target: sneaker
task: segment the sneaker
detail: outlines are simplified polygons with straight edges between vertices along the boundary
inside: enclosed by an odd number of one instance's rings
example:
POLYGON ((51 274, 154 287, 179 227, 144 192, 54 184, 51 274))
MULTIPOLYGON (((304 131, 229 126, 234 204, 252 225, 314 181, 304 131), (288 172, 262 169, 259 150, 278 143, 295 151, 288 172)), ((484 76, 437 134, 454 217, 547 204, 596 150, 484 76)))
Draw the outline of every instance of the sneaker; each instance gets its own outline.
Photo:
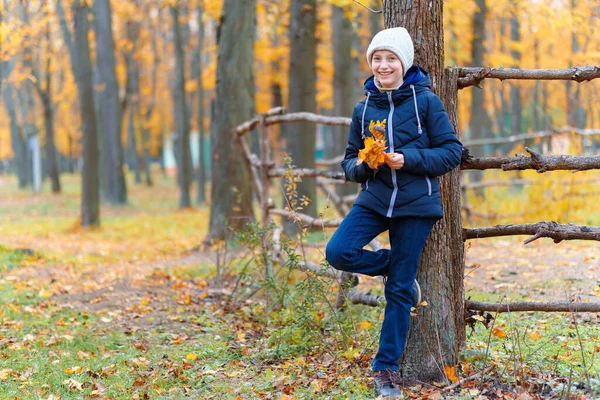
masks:
POLYGON ((374 388, 378 396, 381 396, 385 398, 393 397, 394 398, 399 398, 401 395, 400 389, 394 383, 398 381, 398 372, 388 369, 383 370, 374 372, 374 388))
POLYGON ((413 289, 412 297, 413 303, 413 307, 417 307, 422 301, 421 292, 420 286, 417 280, 415 279, 413 283, 412 289, 413 289))

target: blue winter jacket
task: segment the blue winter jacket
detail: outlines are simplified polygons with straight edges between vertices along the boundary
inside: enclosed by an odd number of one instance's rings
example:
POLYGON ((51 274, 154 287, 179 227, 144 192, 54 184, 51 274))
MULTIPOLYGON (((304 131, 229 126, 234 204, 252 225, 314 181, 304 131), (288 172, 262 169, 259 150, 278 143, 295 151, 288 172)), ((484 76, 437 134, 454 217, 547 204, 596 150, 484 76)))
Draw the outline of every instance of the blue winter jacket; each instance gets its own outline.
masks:
POLYGON ((372 77, 366 80, 364 85, 367 98, 356 105, 353 112, 348 143, 342 164, 347 180, 362 183, 362 190, 354 203, 365 207, 387 217, 413 217, 442 218, 442 212, 438 177, 454 169, 460 164, 462 145, 454 133, 454 129, 440 99, 432 92, 428 72, 414 65, 408 70, 401 88, 390 92, 380 92, 375 85, 372 77), (372 136, 368 129, 370 121, 387 120, 386 129, 387 152, 403 153, 405 160, 404 166, 396 171, 385 164, 375 171, 365 163, 357 164, 359 150, 364 147, 363 140, 365 136, 372 136))

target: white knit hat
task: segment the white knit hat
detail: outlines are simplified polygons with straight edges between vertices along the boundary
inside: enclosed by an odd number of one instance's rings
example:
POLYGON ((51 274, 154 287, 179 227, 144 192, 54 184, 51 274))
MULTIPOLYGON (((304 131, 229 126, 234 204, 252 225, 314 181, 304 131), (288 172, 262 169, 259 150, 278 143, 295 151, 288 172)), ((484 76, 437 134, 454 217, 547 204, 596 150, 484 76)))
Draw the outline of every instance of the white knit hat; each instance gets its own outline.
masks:
POLYGON ((396 54, 399 58, 403 66, 403 71, 405 75, 407 71, 413 64, 414 58, 414 46, 411 38, 407 30, 401 27, 397 27, 380 31, 374 36, 366 52, 366 57, 370 68, 371 66, 371 59, 374 52, 378 50, 388 50, 396 54))

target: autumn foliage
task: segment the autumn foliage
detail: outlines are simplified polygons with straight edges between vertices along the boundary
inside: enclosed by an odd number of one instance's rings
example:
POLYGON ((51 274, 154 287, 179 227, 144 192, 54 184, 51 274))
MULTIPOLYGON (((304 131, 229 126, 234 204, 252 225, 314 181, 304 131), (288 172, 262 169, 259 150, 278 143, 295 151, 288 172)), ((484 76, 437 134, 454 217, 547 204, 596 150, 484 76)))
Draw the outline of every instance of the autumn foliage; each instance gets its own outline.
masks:
POLYGON ((386 157, 385 149, 388 147, 385 138, 386 119, 382 121, 371 121, 370 123, 369 130, 373 136, 364 138, 364 148, 359 151, 357 164, 360 164, 365 161, 369 167, 373 169, 377 169, 385 163, 386 157))

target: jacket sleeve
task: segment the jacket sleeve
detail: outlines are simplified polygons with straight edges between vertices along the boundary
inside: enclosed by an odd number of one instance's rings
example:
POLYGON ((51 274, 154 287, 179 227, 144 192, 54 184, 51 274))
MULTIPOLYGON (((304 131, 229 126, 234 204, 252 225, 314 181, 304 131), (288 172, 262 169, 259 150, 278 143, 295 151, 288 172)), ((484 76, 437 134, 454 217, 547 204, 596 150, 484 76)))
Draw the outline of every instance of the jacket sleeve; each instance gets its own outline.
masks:
POLYGON ((352 120, 349 131, 348 144, 346 148, 344 159, 341 164, 345 174, 346 180, 361 183, 367 181, 373 174, 374 170, 369 167, 366 163, 357 164, 359 150, 363 148, 364 144, 361 135, 361 122, 359 118, 359 104, 353 109, 352 120))
POLYGON ((441 101, 437 95, 431 95, 428 100, 429 102, 427 110, 425 125, 430 143, 430 148, 422 149, 413 148, 401 149, 405 159, 402 169, 408 172, 420 175, 435 176, 440 176, 456 168, 461 163, 462 144, 454 133, 454 129, 441 101))

